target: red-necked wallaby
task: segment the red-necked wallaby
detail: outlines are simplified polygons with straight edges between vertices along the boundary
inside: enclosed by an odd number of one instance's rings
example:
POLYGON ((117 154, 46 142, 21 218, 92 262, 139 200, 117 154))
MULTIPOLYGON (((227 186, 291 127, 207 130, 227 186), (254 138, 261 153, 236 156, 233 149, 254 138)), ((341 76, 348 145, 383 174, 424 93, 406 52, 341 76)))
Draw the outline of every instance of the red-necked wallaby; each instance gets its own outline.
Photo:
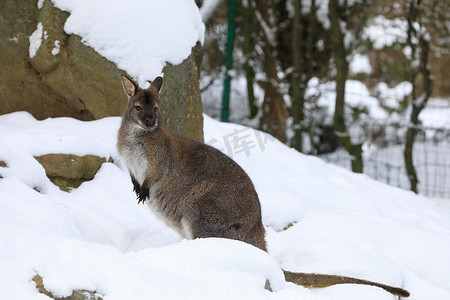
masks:
MULTIPOLYGON (((260 203, 252 181, 242 168, 230 158, 216 149, 199 142, 187 139, 166 131, 161 125, 161 115, 158 107, 159 101, 158 95, 163 82, 162 77, 157 77, 146 90, 142 89, 128 77, 122 75, 122 83, 129 100, 123 115, 118 137, 118 150, 129 170, 134 189, 140 202, 147 203, 155 214, 187 239, 214 237, 234 239, 248 243, 266 251, 265 229, 262 223, 260 203)), ((382 288, 393 294, 405 297, 409 297, 409 292, 403 289, 355 278, 333 275, 284 272, 286 280, 307 287, 326 287, 331 285, 348 283, 372 285, 382 288)))

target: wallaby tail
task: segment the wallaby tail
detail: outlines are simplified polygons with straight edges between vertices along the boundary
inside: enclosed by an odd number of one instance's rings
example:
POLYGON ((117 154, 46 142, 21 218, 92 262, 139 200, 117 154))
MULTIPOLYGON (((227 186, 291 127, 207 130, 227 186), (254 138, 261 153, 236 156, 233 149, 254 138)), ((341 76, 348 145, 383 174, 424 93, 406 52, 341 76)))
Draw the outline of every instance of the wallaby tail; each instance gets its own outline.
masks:
POLYGON ((283 270, 286 281, 294 283, 298 285, 310 288, 315 288, 326 287, 338 284, 361 284, 375 286, 383 289, 392 294, 402 297, 409 297, 410 293, 406 290, 401 288, 395 287, 371 281, 361 279, 349 277, 336 275, 332 275, 309 273, 296 273, 283 270))

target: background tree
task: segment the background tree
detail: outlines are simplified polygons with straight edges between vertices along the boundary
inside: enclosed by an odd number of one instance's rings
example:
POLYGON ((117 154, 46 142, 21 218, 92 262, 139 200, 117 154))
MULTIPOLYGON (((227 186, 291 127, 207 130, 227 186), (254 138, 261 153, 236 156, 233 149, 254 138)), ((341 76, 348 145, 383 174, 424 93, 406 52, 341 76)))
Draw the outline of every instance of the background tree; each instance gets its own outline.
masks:
POLYGON ((406 141, 404 151, 404 157, 406 169, 410 183, 411 190, 417 193, 417 188, 418 180, 416 171, 413 162, 413 145, 418 131, 417 126, 419 123, 419 115, 427 103, 432 91, 432 82, 428 60, 430 43, 429 40, 429 35, 421 19, 422 9, 420 0, 409 0, 407 20, 408 22, 408 31, 407 44, 411 50, 411 82, 413 87, 412 92, 410 121, 411 125, 406 132, 406 141))
POLYGON ((334 117, 333 126, 340 143, 348 152, 352 158, 351 163, 352 170, 355 172, 363 172, 362 147, 363 140, 356 137, 352 137, 349 132, 346 124, 345 103, 345 87, 349 72, 349 64, 348 57, 357 45, 359 36, 366 18, 365 15, 366 1, 354 2, 352 6, 348 6, 346 1, 342 2, 338 1, 329 1, 330 39, 336 73, 335 79, 336 83, 336 93, 334 117))
POLYGON ((255 14, 257 22, 257 31, 259 34, 260 48, 262 51, 263 71, 265 76, 259 83, 263 85, 264 91, 264 100, 262 108, 262 116, 260 120, 260 127, 280 140, 286 142, 286 120, 288 116, 288 112, 279 83, 280 83, 279 72, 279 64, 276 58, 278 56, 276 39, 279 28, 277 23, 278 18, 275 14, 277 1, 265 0, 253 1, 255 2, 255 14))
POLYGON ((254 92, 255 77, 254 56, 253 49, 254 51, 254 37, 253 35, 255 27, 254 20, 254 12, 253 3, 248 0, 242 0, 240 9, 242 13, 242 33, 243 39, 242 44, 242 48, 244 59, 243 68, 245 73, 247 90, 247 95, 249 110, 249 118, 252 119, 256 117, 258 112, 258 108, 254 92))
MULTIPOLYGON (((372 97, 379 97, 378 106, 389 115, 395 112, 405 119, 410 98, 418 99, 427 84, 423 79, 426 68, 411 69, 411 58, 408 53, 406 21, 411 0, 392 1, 382 0, 378 1, 362 0, 352 1, 304 0, 241 0, 236 19, 235 63, 232 75, 238 89, 246 82, 246 90, 234 95, 235 99, 244 96, 248 110, 248 115, 241 114, 232 122, 239 122, 264 130, 298 150, 306 153, 321 154, 335 151, 339 147, 345 149, 351 158, 352 171, 363 172, 362 147, 369 130, 368 123, 374 121, 368 107, 363 107, 349 102, 346 98, 358 91, 347 90, 348 80, 363 82, 372 97), (366 30, 379 17, 383 17, 384 22, 400 24, 397 39, 380 48, 374 47, 374 41, 369 39, 366 30), (414 95, 399 99, 399 108, 391 109, 379 94, 376 86, 381 82, 392 88, 405 81, 415 81, 414 95), (350 67, 356 54, 365 56, 373 69, 369 74, 354 74, 350 67), (330 93, 323 88, 329 83, 336 95, 332 105, 324 102, 323 93, 330 93)), ((434 67, 430 62, 447 60, 448 54, 450 24, 448 20, 450 16, 445 4, 437 0, 415 1, 421 4, 421 24, 432 36, 428 48, 430 69, 439 69, 441 73, 434 77, 445 87, 440 89, 440 95, 445 95, 446 79, 450 73, 438 63, 434 67)), ((207 78, 205 87, 214 86, 214 78, 223 73, 224 18, 227 2, 223 0, 217 11, 207 24, 206 62, 203 66, 202 78, 207 78)), ((423 51, 417 45, 416 63, 423 51)), ((418 41, 420 36, 414 36, 408 40, 418 41)), ((209 97, 205 97, 207 110, 209 97)), ((408 35, 414 35, 413 30, 408 35)))

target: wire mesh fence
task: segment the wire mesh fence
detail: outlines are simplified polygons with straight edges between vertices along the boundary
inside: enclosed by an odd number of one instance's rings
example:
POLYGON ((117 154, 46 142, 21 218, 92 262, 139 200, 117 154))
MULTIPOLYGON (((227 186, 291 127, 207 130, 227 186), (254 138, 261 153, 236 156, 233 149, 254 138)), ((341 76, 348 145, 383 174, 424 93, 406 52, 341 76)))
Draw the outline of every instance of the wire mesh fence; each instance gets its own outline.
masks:
MULTIPOLYGON (((406 130, 411 126, 407 124, 391 123, 386 124, 372 123, 366 125, 365 129, 369 136, 363 146, 364 173, 376 180, 405 189, 410 189, 410 182, 407 175, 404 159, 405 137, 406 130)), ((450 199, 450 129, 446 128, 439 128, 415 126, 418 131, 413 148, 413 162, 418 178, 418 193, 429 197, 444 198, 450 199)), ((320 155, 321 158, 328 162, 350 169, 351 169, 350 155, 343 149, 339 149, 333 153, 320 155)))

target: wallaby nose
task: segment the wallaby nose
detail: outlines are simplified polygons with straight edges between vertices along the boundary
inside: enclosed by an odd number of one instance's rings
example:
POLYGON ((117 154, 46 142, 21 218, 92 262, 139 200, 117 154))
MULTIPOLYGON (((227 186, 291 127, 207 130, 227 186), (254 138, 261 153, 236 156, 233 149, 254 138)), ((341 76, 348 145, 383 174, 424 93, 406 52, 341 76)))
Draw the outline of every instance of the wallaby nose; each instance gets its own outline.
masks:
POLYGON ((145 124, 148 126, 152 125, 151 124, 151 119, 149 118, 145 118, 145 124))

